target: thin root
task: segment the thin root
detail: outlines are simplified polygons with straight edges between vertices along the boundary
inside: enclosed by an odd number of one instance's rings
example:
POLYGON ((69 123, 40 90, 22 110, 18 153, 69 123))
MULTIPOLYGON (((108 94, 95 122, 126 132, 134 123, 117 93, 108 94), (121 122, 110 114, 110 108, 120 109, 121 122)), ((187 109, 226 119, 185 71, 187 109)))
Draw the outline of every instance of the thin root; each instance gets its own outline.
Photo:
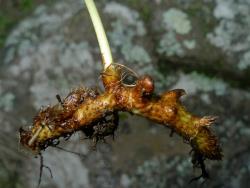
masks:
POLYGON ((43 168, 46 168, 49 172, 52 179, 53 177, 52 172, 50 168, 48 166, 44 165, 44 161, 43 157, 41 153, 39 153, 40 160, 40 164, 39 177, 37 188, 39 188, 39 187, 41 183, 43 171, 43 168))

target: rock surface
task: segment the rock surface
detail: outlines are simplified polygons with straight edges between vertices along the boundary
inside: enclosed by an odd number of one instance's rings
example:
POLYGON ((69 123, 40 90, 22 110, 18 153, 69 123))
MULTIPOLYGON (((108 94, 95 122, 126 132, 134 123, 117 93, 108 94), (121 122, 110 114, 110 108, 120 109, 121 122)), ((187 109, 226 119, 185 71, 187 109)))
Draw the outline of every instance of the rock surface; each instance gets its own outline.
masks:
MULTIPOLYGON (((213 127, 221 141, 224 152, 224 158, 222 162, 208 162, 208 168, 212 179, 205 182, 207 187, 248 187, 250 170, 250 95, 249 91, 250 81, 250 4, 248 0, 177 0, 165 1, 161 0, 143 1, 126 0, 110 1, 102 0, 97 3, 103 19, 114 55, 116 61, 124 64, 140 74, 151 74, 155 79, 158 92, 178 88, 184 88, 188 94, 183 100, 189 110, 199 115, 216 115, 220 117, 219 122, 213 127)), ((85 7, 81 1, 65 0, 57 1, 50 5, 39 5, 31 15, 19 23, 8 36, 3 50, 0 72, 0 117, 2 124, 0 143, 0 187, 36 187, 39 175, 39 160, 19 149, 17 145, 18 141, 17 134, 19 127, 31 124, 32 118, 37 110, 42 106, 56 103, 56 93, 64 96, 73 88, 81 85, 97 87, 101 85, 98 79, 101 69, 101 60, 98 46, 90 19, 85 7)), ((191 178, 200 173, 192 170, 191 160, 188 154, 190 148, 177 136, 169 137, 169 130, 140 118, 122 114, 120 126, 115 141, 107 140, 108 144, 100 144, 95 152, 89 149, 83 135, 75 135, 71 140, 62 144, 64 148, 82 153, 87 156, 83 158, 54 148, 47 149, 44 156, 44 163, 51 167, 54 178, 50 179, 49 174, 45 168, 41 187, 144 187, 185 187, 191 178)), ((187 186, 193 187, 199 187, 201 182, 197 181, 187 186)))

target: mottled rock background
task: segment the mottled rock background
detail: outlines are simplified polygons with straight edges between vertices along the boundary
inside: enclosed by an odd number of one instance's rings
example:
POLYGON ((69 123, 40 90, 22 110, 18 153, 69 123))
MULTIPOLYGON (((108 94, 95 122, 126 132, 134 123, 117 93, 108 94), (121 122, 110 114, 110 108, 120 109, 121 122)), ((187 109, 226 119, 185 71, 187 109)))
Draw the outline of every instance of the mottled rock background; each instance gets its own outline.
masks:
MULTIPOLYGON (((204 187, 224 187, 228 188, 247 187, 250 183, 250 44, 250 0, 119 0, 115 1, 101 0, 96 2, 101 14, 116 61, 132 68, 140 74, 150 74, 154 76, 158 92, 175 88, 183 88, 189 94, 182 99, 189 110, 199 115, 217 115, 221 118, 213 128, 220 138, 225 158, 220 162, 207 162, 211 179, 205 182, 204 187)), ((9 188, 36 187, 39 175, 39 160, 18 146, 18 130, 20 126, 30 125, 33 117, 42 105, 56 104, 55 94, 65 95, 73 88, 82 85, 86 86, 101 87, 99 76, 102 67, 98 45, 88 13, 82 1, 78 0, 48 0, 44 1, 18 0, 0 1, 0 118, 1 122, 0 137, 0 187, 9 188)), ((74 188, 115 188, 140 187, 151 188, 180 187, 201 187, 201 181, 188 184, 193 176, 200 175, 198 170, 193 171, 189 154, 190 147, 184 143, 179 136, 169 137, 170 130, 138 117, 122 114, 121 122, 114 141, 109 138, 106 143, 99 144, 95 152, 88 148, 90 144, 80 133, 75 135, 68 141, 61 144, 64 148, 84 154, 85 158, 50 147, 44 154, 44 162, 53 171, 53 180, 45 168, 41 187, 74 188)))

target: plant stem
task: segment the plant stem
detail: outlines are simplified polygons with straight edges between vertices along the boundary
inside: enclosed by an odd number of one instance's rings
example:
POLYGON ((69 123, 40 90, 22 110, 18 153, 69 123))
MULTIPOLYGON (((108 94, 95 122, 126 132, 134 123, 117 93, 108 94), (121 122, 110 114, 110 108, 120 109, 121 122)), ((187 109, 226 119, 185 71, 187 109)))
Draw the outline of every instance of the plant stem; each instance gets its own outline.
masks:
POLYGON ((95 4, 93 0, 85 0, 86 5, 92 21, 99 45, 101 53, 103 57, 103 61, 104 71, 107 67, 111 66, 110 65, 113 61, 111 52, 110 48, 106 35, 104 28, 97 10, 95 4))

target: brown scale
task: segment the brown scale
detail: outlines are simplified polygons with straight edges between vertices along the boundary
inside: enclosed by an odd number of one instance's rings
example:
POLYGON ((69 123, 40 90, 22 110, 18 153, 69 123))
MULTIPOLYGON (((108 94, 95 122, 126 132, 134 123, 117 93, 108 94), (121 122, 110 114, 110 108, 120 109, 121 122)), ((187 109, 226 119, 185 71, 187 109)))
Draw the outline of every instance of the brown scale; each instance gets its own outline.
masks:
POLYGON ((71 134, 75 132, 74 128, 77 122, 72 119, 72 115, 76 110, 86 99, 90 98, 94 99, 100 94, 95 90, 83 88, 80 87, 76 89, 69 93, 67 97, 62 101, 59 95, 56 96, 59 103, 51 107, 43 108, 39 111, 37 115, 33 118, 34 131, 26 131, 20 127, 20 142, 26 146, 26 147, 30 148, 36 152, 46 149, 49 145, 55 145, 53 140, 58 140, 59 137, 63 137, 68 138, 71 134), (43 134, 49 138, 39 140, 39 137, 32 142, 30 141, 38 129, 41 133, 43 129, 49 130, 43 134), (49 137, 50 133, 55 133, 59 130, 61 130, 62 134, 56 134, 52 137, 49 137))

